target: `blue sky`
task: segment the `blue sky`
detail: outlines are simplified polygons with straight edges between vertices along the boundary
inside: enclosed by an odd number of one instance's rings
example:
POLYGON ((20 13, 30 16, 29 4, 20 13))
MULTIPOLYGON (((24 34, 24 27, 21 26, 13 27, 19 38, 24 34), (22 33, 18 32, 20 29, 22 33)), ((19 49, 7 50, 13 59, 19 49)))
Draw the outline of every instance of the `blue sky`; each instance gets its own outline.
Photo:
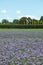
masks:
POLYGON ((33 18, 39 19, 43 14, 43 0, 0 0, 0 20, 5 19, 9 19, 7 20, 11 21, 16 18, 21 18, 19 17, 25 16, 29 17, 29 15, 32 19, 33 18))

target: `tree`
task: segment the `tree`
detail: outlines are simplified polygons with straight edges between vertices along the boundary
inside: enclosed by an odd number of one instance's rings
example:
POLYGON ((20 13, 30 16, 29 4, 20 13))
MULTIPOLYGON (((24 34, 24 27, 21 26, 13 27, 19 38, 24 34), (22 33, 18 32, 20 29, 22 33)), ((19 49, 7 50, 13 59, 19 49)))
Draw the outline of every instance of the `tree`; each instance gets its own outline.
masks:
POLYGON ((39 21, 35 19, 33 19, 32 22, 34 24, 39 24, 39 21))
POLYGON ((40 20, 43 20, 43 16, 41 16, 40 20))
POLYGON ((43 24, 43 16, 41 16, 39 22, 39 24, 43 24))
POLYGON ((15 24, 19 24, 19 20, 18 19, 14 19, 13 22, 15 24))
POLYGON ((27 17, 22 17, 19 21, 20 24, 28 24, 28 20, 27 17))
POLYGON ((27 19, 28 19, 28 24, 32 24, 32 20, 29 16, 27 19))
POLYGON ((10 22, 8 20, 4 19, 2 20, 2 24, 8 24, 10 22))

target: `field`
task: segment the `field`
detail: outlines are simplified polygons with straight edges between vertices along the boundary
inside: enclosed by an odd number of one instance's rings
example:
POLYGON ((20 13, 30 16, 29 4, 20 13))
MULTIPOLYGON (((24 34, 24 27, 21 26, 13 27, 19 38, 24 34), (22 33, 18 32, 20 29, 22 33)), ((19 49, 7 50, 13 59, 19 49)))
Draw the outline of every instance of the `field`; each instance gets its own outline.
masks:
POLYGON ((5 30, 7 29, 0 29, 0 65, 43 65, 43 29, 26 29, 28 30, 24 29, 19 30, 21 29, 14 29, 16 30, 12 29, 13 30, 9 29, 5 30))

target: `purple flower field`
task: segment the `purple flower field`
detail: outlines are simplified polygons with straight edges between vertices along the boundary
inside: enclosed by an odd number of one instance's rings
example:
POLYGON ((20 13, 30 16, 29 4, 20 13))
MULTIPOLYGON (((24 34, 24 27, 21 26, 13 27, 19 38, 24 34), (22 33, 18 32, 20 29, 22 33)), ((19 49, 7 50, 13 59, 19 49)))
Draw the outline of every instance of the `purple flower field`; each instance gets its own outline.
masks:
POLYGON ((43 30, 0 30, 0 65, 43 65, 43 30))

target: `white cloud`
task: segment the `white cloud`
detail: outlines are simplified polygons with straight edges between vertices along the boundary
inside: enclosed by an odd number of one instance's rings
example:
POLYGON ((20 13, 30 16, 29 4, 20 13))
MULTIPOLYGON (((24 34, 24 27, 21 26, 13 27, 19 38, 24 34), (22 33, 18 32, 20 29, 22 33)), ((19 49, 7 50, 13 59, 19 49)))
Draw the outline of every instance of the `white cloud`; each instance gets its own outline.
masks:
POLYGON ((3 9, 5 10, 1 10, 1 14, 2 13, 6 14, 7 12, 7 10, 3 9))
POLYGON ((29 17, 33 19, 38 19, 39 21, 39 17, 38 17, 31 15, 27 15, 27 17, 29 17))
POLYGON ((17 10, 16 13, 19 14, 22 12, 19 10, 17 10))
POLYGON ((9 16, 5 18, 11 22, 12 20, 13 22, 13 18, 9 16))
POLYGON ((31 15, 26 15, 26 17, 31 17, 32 19, 36 17, 31 15))
POLYGON ((29 15, 24 15, 17 18, 21 19, 19 18, 24 17, 29 17, 33 19, 40 19, 35 16, 29 15))

